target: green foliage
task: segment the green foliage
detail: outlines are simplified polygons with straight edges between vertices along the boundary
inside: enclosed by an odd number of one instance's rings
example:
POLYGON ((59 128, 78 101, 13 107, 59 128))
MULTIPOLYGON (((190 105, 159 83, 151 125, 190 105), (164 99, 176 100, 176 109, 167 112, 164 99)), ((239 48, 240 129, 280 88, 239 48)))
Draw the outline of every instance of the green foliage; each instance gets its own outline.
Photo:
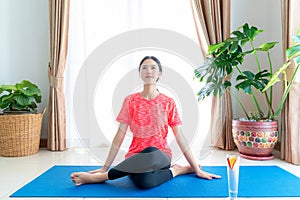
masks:
POLYGON ((235 98, 249 120, 250 119, 259 120, 263 118, 271 119, 273 120, 281 111, 300 64, 300 29, 294 37, 294 45, 285 51, 289 60, 294 60, 296 67, 292 80, 287 81, 286 76, 286 70, 290 63, 290 61, 288 61, 281 67, 273 73, 273 67, 270 56, 270 50, 274 48, 278 42, 266 42, 257 47, 254 46, 254 42, 256 38, 264 30, 260 30, 256 27, 252 26, 251 27, 246 23, 231 33, 231 36, 224 41, 219 43, 210 45, 208 48, 208 55, 203 65, 194 70, 195 79, 199 79, 199 82, 204 82, 205 84, 197 93, 199 102, 200 101, 211 95, 217 96, 221 96, 226 92, 230 92, 229 88, 233 87, 238 90, 242 91, 246 94, 251 96, 253 106, 250 115, 247 112, 245 107, 238 97, 232 93, 233 97, 235 98), (281 81, 282 76, 285 82, 284 92, 279 106, 275 112, 272 103, 273 89, 273 85, 281 81), (254 72, 247 69, 243 71, 241 70, 244 61, 246 56, 254 56, 256 63, 256 69, 254 72), (266 115, 262 111, 256 96, 258 93, 253 91, 257 91, 265 97, 266 104, 268 105, 268 111, 266 115), (266 54, 269 65, 269 69, 262 70, 258 57, 258 53, 266 54), (235 81, 231 81, 231 77, 234 72, 238 74, 235 81), (248 49, 245 48, 248 43, 248 49))
POLYGON ((239 83, 235 86, 237 90, 241 89, 247 94, 253 94, 253 92, 252 87, 253 87, 258 90, 263 91, 264 88, 267 83, 269 82, 267 78, 271 75, 270 74, 267 70, 262 70, 264 71, 261 71, 256 74, 254 74, 250 71, 243 71, 242 74, 238 75, 236 79, 237 80, 242 82, 239 83))
POLYGON ((294 58, 295 63, 298 67, 300 63, 300 27, 299 27, 297 32, 294 36, 293 39, 294 45, 287 49, 286 51, 286 55, 288 59, 294 58))
POLYGON ((21 83, 17 83, 14 85, 1 85, 0 88, 0 107, 4 112, 17 111, 22 111, 35 112, 37 108, 37 104, 42 102, 41 101, 42 99, 41 92, 37 85, 34 84, 27 80, 23 80, 21 83))

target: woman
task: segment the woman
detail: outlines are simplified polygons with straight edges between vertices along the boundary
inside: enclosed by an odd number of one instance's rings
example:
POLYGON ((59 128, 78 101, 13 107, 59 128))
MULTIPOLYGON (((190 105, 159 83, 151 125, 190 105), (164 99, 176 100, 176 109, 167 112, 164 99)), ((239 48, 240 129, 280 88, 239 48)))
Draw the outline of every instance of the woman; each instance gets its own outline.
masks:
POLYGON ((156 83, 162 75, 162 68, 159 60, 153 56, 146 56, 141 61, 139 67, 139 74, 144 83, 143 91, 127 96, 124 101, 120 112, 116 119, 120 124, 111 146, 108 156, 103 167, 97 170, 88 172, 78 172, 71 174, 71 179, 77 186, 88 183, 98 183, 123 177, 129 175, 133 182, 140 188, 149 188, 157 186, 179 175, 191 173, 195 173, 198 177, 206 179, 220 178, 220 176, 203 171, 192 154, 181 130, 181 120, 178 114, 176 106, 173 99, 159 92, 156 87, 156 83), (170 148, 167 143, 168 126, 171 127, 178 144, 189 164, 185 166, 175 164, 171 166, 172 153, 170 148), (125 136, 128 126, 133 134, 133 136, 131 144, 123 162, 110 169, 110 167, 114 160, 117 154, 125 136))

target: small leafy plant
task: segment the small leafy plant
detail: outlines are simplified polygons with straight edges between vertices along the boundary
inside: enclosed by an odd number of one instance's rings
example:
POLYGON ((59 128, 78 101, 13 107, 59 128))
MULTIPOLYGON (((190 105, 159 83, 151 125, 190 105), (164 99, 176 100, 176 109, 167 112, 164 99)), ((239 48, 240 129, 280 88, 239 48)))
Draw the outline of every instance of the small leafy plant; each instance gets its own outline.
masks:
POLYGON ((273 69, 273 65, 271 60, 270 51, 278 42, 267 42, 262 44, 258 47, 255 47, 254 43, 255 37, 264 31, 254 26, 250 26, 246 23, 242 26, 232 32, 230 37, 223 42, 213 44, 208 47, 208 55, 203 65, 193 71, 196 78, 201 82, 205 82, 205 84, 197 94, 199 101, 210 95, 221 96, 226 92, 231 92, 231 94, 235 99, 245 114, 248 120, 252 120, 256 121, 265 119, 272 120, 280 114, 293 82, 300 65, 300 29, 294 37, 294 45, 286 50, 288 61, 285 63, 275 71, 273 69), (273 85, 281 80, 283 76, 284 84, 284 89, 279 106, 276 110, 273 107, 273 85), (247 112, 246 108, 237 96, 228 89, 232 86, 250 96, 252 100, 252 109, 250 113, 247 112), (242 65, 246 57, 251 55, 254 56, 256 63, 256 71, 242 70, 242 65), (266 55, 268 62, 268 69, 262 69, 258 55, 259 53, 263 53, 266 55), (292 60, 295 62, 296 67, 292 75, 292 79, 288 81, 286 71, 287 67, 291 64, 292 60), (256 96, 258 94, 263 94, 267 107, 267 112, 263 112, 262 107, 256 96), (235 81, 231 81, 231 77, 234 72, 237 73, 235 81))
POLYGON ((34 84, 27 80, 23 80, 21 83, 17 83, 14 85, 1 85, 0 88, 0 107, 3 111, 4 112, 25 111, 30 112, 36 112, 37 108, 37 104, 40 103, 42 99, 41 92, 37 85, 34 84))

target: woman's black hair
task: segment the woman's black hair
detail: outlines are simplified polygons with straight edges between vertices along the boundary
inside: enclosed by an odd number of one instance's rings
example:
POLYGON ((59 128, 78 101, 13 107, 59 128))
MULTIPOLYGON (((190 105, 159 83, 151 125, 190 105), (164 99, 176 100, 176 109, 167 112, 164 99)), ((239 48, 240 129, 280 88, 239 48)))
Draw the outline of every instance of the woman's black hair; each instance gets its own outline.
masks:
POLYGON ((145 60, 150 59, 151 59, 156 62, 159 68, 159 71, 162 72, 162 67, 160 62, 156 57, 152 56, 145 56, 141 61, 139 65, 139 69, 138 70, 140 71, 141 66, 145 60))

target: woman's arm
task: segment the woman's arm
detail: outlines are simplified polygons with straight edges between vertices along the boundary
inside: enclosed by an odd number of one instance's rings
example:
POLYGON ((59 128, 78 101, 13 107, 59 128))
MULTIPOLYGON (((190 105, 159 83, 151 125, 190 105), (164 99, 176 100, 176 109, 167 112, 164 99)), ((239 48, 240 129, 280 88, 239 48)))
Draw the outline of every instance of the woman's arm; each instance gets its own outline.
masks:
POLYGON ((178 144, 186 159, 190 165, 194 170, 196 175, 199 177, 207 179, 218 178, 220 178, 220 176, 213 174, 208 173, 202 170, 201 171, 201 166, 199 165, 192 152, 190 149, 189 145, 185 138, 181 128, 181 126, 174 126, 176 127, 172 127, 176 140, 178 144))
POLYGON ((104 165, 104 166, 100 169, 102 173, 103 172, 107 171, 115 159, 122 143, 124 139, 128 126, 127 124, 121 123, 120 123, 119 127, 115 136, 112 142, 112 144, 110 148, 110 150, 104 165))

